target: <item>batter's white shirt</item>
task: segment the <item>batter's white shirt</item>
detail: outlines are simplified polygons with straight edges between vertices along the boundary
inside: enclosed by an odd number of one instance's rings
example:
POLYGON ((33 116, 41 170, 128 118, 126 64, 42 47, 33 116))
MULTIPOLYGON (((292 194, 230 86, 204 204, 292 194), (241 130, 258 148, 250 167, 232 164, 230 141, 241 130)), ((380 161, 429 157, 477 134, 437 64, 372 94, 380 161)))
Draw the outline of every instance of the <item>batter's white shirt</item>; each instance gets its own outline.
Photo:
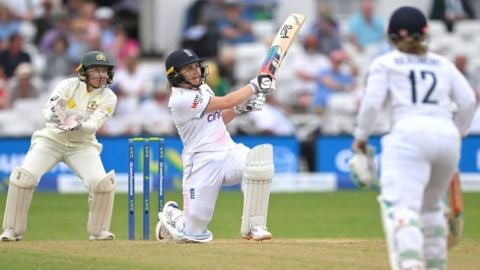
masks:
POLYGON ((91 144, 100 147, 100 144, 97 142, 96 135, 97 130, 103 125, 105 121, 111 117, 115 109, 117 102, 117 97, 110 88, 103 88, 95 89, 91 92, 87 92, 87 87, 85 83, 76 78, 70 78, 61 81, 53 91, 43 109, 46 127, 35 132, 32 137, 32 140, 36 138, 46 138, 54 141, 62 145, 74 146, 80 146, 83 144, 91 144), (83 116, 82 126, 79 130, 71 131, 64 131, 58 128, 57 123, 51 121, 52 109, 61 98, 67 100, 66 111, 66 115, 79 114, 83 116))
POLYGON ((223 120, 221 110, 208 113, 205 112, 211 98, 214 94, 212 90, 206 84, 202 84, 198 90, 173 87, 168 104, 174 122, 184 147, 183 154, 191 154, 199 152, 212 151, 222 151, 238 147, 231 137, 223 120))
POLYGON ((473 90, 465 78, 447 58, 430 52, 422 56, 408 54, 395 50, 375 59, 369 69, 367 85, 358 116, 358 125, 354 134, 356 139, 366 140, 371 133, 376 115, 384 105, 390 110, 393 130, 397 126, 418 129, 420 127, 411 127, 412 123, 407 121, 413 117, 432 117, 438 119, 445 119, 448 123, 452 119, 462 135, 466 134, 475 111, 475 96, 473 90), (456 104, 458 109, 454 114, 452 111, 452 103, 456 104))

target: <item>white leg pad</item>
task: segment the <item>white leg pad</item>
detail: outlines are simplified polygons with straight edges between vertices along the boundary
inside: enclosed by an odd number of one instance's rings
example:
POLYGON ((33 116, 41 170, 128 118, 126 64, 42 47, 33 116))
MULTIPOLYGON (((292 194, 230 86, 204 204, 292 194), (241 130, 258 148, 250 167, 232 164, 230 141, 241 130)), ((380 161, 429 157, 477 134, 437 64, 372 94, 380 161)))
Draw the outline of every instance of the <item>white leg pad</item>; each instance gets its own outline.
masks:
POLYGON ((397 208, 379 198, 379 202, 381 207, 381 214, 387 245, 391 270, 410 269, 425 269, 423 254, 423 237, 420 225, 420 219, 419 214, 412 210, 405 208, 397 208))
POLYGON ((253 226, 266 226, 268 206, 271 182, 274 175, 273 150, 272 145, 268 144, 263 144, 252 148, 248 154, 244 170, 243 179, 244 202, 241 229, 241 233, 243 237, 248 236, 253 226))
POLYGON ((447 222, 442 209, 438 211, 425 213, 421 215, 424 238, 424 254, 426 262, 427 269, 446 269, 447 251, 447 241, 448 229, 447 222))
POLYGON ((92 199, 90 203, 88 219, 87 226, 87 230, 90 235, 98 235, 102 230, 109 231, 110 229, 111 220, 113 208, 115 191, 116 180, 114 171, 110 171, 107 175, 98 182, 94 188, 93 191, 92 199))
POLYGON ((12 229, 19 237, 25 232, 27 225, 27 221, 28 211, 31 203, 34 190, 37 182, 33 174, 18 166, 13 168, 10 177, 10 184, 9 186, 3 222, 3 230, 12 229))

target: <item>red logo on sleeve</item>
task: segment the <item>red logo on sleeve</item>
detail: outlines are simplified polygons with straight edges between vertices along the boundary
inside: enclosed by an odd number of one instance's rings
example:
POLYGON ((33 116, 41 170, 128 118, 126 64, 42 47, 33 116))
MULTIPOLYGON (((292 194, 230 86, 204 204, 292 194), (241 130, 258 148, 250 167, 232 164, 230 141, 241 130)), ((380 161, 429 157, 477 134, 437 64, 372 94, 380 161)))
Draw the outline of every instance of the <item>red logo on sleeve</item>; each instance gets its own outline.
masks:
POLYGON ((201 97, 200 95, 196 95, 193 102, 192 103, 191 108, 197 108, 198 106, 201 102, 201 97))

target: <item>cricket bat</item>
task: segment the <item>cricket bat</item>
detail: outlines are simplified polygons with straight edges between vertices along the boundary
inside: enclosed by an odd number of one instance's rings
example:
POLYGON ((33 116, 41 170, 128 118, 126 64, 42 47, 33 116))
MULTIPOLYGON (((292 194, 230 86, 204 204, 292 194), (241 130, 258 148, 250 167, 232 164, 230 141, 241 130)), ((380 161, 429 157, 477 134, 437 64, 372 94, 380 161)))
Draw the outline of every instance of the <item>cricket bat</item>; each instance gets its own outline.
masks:
POLYGON ((464 223, 463 218, 463 201, 461 187, 460 185, 459 172, 456 172, 452 178, 448 193, 448 202, 449 206, 448 221, 449 229, 448 246, 451 247, 455 246, 460 240, 462 236, 464 223))
MULTIPOLYGON (((283 23, 275 37, 260 68, 260 74, 268 74, 273 77, 278 69, 281 65, 296 35, 305 21, 305 15, 297 13, 290 13, 283 23)), ((259 95, 263 95, 261 92, 259 95)))

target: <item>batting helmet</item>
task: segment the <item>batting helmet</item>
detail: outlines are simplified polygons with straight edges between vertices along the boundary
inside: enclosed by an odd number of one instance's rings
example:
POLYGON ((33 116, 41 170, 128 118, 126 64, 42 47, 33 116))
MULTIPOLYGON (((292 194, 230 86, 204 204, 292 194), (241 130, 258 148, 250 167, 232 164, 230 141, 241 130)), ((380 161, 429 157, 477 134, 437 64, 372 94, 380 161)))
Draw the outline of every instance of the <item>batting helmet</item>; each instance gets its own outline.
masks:
POLYGON ((90 51, 83 55, 80 60, 80 63, 76 69, 79 79, 83 81, 87 80, 86 72, 89 67, 94 66, 105 66, 109 68, 108 73, 109 79, 107 80, 107 84, 111 84, 113 81, 114 72, 113 71, 114 65, 109 56, 103 52, 99 51, 90 51))
POLYGON ((428 32, 428 27, 426 18, 422 12, 418 8, 411 7, 405 6, 407 7, 401 7, 394 11, 395 12, 391 15, 388 27, 388 34, 391 39, 402 39, 407 37, 411 37, 420 39, 424 39, 428 32))
MULTIPOLYGON (((167 78, 170 83, 175 86, 181 83, 186 83, 185 79, 179 72, 181 68, 187 65, 194 63, 201 63, 204 59, 198 57, 196 53, 191 50, 187 49, 178 49, 169 54, 166 59, 166 72, 167 78)), ((205 68, 200 64, 201 71, 202 81, 203 82, 206 76, 205 68)))

